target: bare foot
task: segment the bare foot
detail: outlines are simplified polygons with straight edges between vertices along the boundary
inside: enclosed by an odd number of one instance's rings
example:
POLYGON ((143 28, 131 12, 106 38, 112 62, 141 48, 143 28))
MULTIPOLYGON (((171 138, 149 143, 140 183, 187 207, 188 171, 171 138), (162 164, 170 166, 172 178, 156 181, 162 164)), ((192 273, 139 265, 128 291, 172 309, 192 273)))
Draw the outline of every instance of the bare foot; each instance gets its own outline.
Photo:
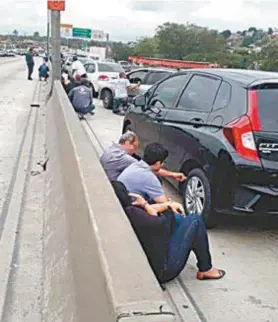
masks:
POLYGON ((220 279, 224 277, 226 273, 224 270, 219 269, 215 268, 211 268, 211 269, 205 272, 198 272, 197 275, 197 279, 201 280, 216 279, 220 279))

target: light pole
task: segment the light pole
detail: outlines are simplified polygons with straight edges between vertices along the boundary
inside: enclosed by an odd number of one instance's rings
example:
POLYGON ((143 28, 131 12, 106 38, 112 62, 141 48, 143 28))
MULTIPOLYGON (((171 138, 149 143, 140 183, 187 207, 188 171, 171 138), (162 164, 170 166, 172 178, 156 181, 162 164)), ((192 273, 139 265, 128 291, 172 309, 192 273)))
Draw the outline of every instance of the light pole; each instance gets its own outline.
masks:
POLYGON ((47 10, 47 57, 49 57, 49 49, 50 33, 50 12, 51 11, 47 10))

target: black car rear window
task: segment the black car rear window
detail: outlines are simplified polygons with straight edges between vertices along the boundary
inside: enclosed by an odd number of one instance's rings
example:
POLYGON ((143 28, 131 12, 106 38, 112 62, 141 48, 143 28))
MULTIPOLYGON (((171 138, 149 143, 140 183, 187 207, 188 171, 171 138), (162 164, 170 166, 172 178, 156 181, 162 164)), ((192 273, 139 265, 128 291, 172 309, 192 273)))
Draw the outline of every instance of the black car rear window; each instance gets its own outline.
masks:
POLYGON ((258 104, 259 115, 262 128, 263 131, 274 132, 278 132, 278 89, 263 89, 261 90, 257 90, 258 104))

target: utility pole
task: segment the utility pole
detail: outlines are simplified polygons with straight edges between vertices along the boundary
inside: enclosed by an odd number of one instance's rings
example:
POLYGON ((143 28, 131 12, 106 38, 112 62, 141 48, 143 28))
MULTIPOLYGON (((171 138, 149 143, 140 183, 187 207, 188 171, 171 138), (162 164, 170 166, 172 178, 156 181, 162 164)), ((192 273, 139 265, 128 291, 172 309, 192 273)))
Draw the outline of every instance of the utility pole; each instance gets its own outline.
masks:
POLYGON ((51 11, 47 10, 47 57, 49 57, 49 49, 50 33, 50 12, 51 11))
POLYGON ((51 37, 52 53, 51 58, 52 56, 52 70, 53 80, 61 80, 61 58, 60 49, 61 45, 60 26, 60 11, 55 10, 51 10, 51 37))
POLYGON ((110 36, 108 32, 106 35, 106 58, 108 58, 109 54, 109 38, 110 36))

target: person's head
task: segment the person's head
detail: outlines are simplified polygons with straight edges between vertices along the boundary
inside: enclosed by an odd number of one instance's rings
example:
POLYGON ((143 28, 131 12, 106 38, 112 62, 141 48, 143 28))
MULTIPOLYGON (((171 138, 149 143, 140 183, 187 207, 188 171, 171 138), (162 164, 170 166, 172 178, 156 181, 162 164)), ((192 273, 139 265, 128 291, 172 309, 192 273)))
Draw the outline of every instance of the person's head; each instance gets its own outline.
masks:
POLYGON ((132 205, 132 200, 130 196, 128 191, 123 183, 118 181, 114 181, 111 183, 114 189, 115 193, 121 204, 123 208, 126 208, 132 205))
POLYGON ((74 55, 72 59, 74 60, 72 61, 77 61, 78 59, 79 58, 75 55, 75 57, 74 55))
POLYGON ((120 72, 119 77, 123 79, 126 79, 127 77, 125 73, 124 72, 120 72))
POLYGON ((33 48, 31 47, 30 46, 29 51, 32 55, 33 51, 33 48))
POLYGON ((164 148, 161 144, 157 143, 152 143, 148 145, 145 148, 143 160, 151 167, 152 171, 159 171, 163 166, 164 161, 167 159, 168 155, 168 150, 164 148))
POLYGON ((44 62, 47 63, 49 59, 47 58, 49 57, 44 57, 44 62))
POLYGON ((80 75, 76 75, 75 78, 76 83, 77 82, 81 82, 81 76, 80 75))
POLYGON ((139 140, 137 136, 134 132, 130 131, 127 131, 121 136, 119 140, 119 144, 124 148, 127 153, 131 155, 136 153, 137 150, 139 146, 139 140))

